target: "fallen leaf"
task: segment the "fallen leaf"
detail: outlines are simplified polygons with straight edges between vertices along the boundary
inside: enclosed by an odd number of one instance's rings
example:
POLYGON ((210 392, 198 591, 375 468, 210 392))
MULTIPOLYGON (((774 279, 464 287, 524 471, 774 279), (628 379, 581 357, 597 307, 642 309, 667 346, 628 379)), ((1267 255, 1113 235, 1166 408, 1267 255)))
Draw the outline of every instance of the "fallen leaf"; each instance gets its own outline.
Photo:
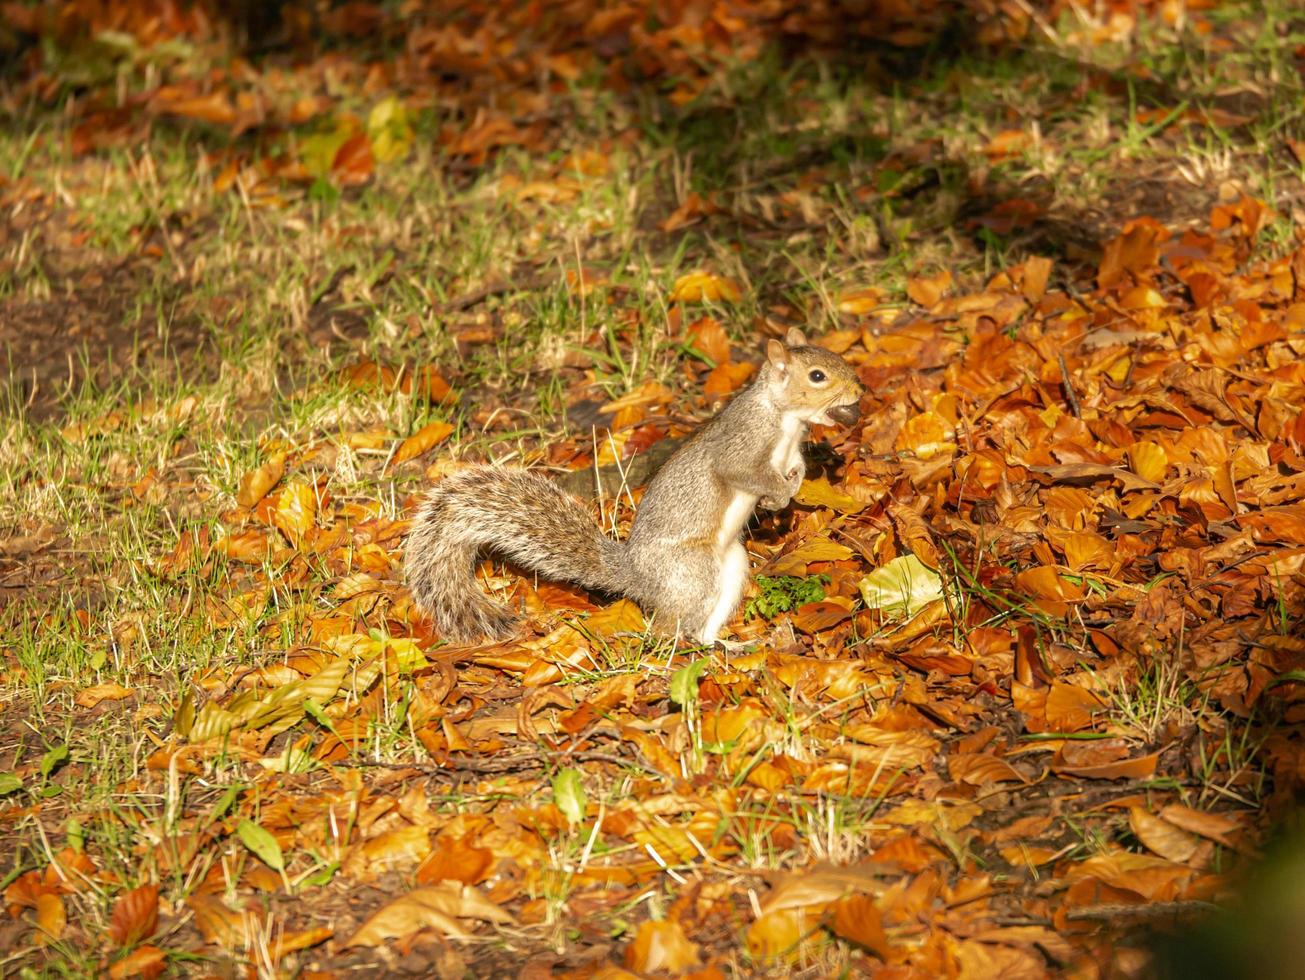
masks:
POLYGON ((418 888, 389 902, 373 914, 343 945, 348 946, 377 946, 391 939, 406 939, 425 929, 434 929, 452 938, 465 938, 469 935, 459 920, 476 919, 498 924, 513 924, 514 918, 471 887, 446 882, 418 888))

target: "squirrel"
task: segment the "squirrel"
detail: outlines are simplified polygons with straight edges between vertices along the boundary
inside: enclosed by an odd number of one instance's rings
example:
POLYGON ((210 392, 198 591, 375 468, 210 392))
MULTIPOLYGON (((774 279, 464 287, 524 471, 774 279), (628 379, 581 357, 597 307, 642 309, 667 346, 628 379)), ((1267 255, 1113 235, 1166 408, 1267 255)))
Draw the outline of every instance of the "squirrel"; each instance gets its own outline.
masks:
POLYGON ((597 525, 588 508, 543 476, 520 469, 477 465, 447 476, 431 490, 415 516, 405 553, 405 574, 417 608, 430 615, 444 638, 457 643, 504 638, 514 632, 519 617, 483 595, 474 578, 476 556, 483 548, 549 580, 571 582, 591 590, 629 597, 651 616, 655 629, 713 645, 741 601, 750 568, 740 534, 757 506, 776 511, 787 505, 806 474, 801 448, 812 424, 855 423, 863 389, 853 368, 837 354, 811 345, 796 327, 781 341, 768 340, 764 360, 753 382, 696 431, 673 453, 647 486, 625 543, 611 538, 597 525))

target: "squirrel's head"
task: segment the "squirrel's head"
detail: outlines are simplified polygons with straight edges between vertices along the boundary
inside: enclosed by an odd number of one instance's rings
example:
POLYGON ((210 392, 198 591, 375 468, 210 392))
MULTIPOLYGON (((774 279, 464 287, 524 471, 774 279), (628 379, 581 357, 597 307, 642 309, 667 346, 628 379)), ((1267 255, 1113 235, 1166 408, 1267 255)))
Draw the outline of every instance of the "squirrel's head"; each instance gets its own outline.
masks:
POLYGON ((864 390, 853 368, 840 356, 822 348, 809 345, 804 334, 796 328, 790 328, 783 341, 768 340, 761 381, 769 386, 777 402, 789 410, 801 411, 804 421, 813 424, 853 424, 860 415, 859 401, 864 390))

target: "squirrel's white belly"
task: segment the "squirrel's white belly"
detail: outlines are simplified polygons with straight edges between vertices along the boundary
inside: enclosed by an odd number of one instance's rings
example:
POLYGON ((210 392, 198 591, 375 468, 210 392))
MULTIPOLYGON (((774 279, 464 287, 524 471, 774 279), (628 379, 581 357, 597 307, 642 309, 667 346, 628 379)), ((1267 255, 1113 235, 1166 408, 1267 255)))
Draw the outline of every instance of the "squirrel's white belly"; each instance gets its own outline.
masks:
POLYGON ((804 433, 804 418, 799 413, 786 413, 782 416, 780 434, 770 456, 770 464, 773 470, 782 476, 786 476, 796 468, 802 465, 801 444, 804 433))
POLYGON ((726 507, 715 539, 717 557, 723 557, 732 544, 736 543, 744 526, 754 512, 758 498, 749 494, 736 491, 726 507))

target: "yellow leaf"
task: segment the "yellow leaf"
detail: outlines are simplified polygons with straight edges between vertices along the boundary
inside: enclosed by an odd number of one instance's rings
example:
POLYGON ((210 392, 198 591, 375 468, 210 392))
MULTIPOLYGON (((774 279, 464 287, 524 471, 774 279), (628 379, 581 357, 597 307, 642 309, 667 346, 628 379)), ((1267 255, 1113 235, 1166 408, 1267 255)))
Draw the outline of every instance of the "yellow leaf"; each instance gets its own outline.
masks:
POLYGON ((394 654, 400 671, 407 673, 428 666, 428 662, 421 649, 415 641, 407 638, 390 638, 385 641, 386 650, 394 654))
POLYGON ((679 277, 674 284, 670 298, 674 302, 726 302, 731 303, 738 302, 742 296, 741 288, 730 279, 701 271, 695 271, 679 277))
POLYGON ((286 487, 279 496, 275 509, 272 513, 272 522, 285 536, 291 545, 298 547, 304 536, 315 524, 317 508, 317 495, 314 487, 306 483, 298 482, 286 487))
POLYGON ((1132 363, 1130 355, 1124 355, 1116 360, 1106 369, 1106 373, 1109 378, 1117 384, 1123 384, 1130 372, 1132 363))
POLYGON ((809 507, 828 507, 840 513, 849 514, 856 513, 865 508, 867 504, 832 486, 826 478, 821 477, 813 480, 805 480, 794 497, 795 501, 809 507))
POLYGON ((1128 453, 1131 469, 1140 477, 1153 483, 1161 483, 1165 476, 1168 463, 1167 455, 1163 447, 1153 442, 1141 441, 1129 447, 1128 453))
POLYGON ((863 578, 858 585, 866 607, 882 610, 888 619, 908 619, 932 602, 942 598, 943 592, 942 578, 912 553, 894 559, 863 578))
POLYGON ((406 109, 397 97, 391 96, 376 104, 368 115, 367 128, 374 160, 383 163, 401 159, 407 155, 413 143, 413 129, 408 120, 406 109))

